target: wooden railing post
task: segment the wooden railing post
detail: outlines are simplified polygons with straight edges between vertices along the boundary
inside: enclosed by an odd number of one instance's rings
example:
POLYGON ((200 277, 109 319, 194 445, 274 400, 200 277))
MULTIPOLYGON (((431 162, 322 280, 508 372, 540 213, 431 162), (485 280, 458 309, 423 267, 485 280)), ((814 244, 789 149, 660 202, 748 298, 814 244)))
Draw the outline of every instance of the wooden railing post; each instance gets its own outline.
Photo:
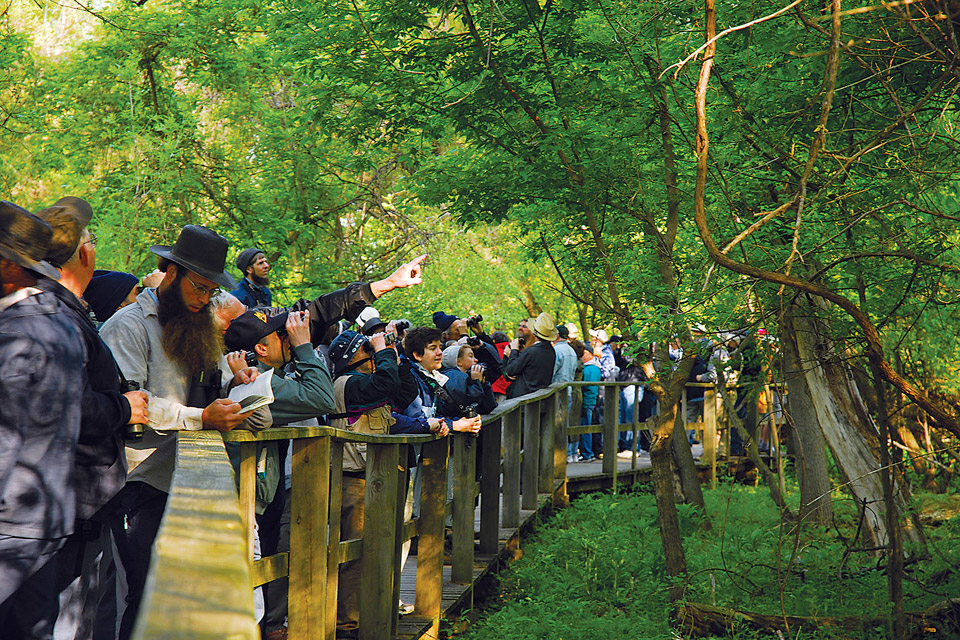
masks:
POLYGON ((470 434, 452 433, 454 450, 453 457, 453 520, 452 581, 459 583, 470 583, 473 577, 475 500, 476 437, 470 434))
POLYGON ((424 635, 429 638, 439 638, 439 627, 442 599, 444 528, 449 438, 443 438, 424 444, 420 462, 421 494, 418 530, 417 572, 416 581, 415 614, 433 619, 431 627, 424 635))
POLYGON ((252 567, 254 556, 254 535, 256 496, 256 466, 257 462, 256 447, 256 442, 244 442, 239 444, 240 456, 239 500, 241 518, 247 549, 247 554, 252 567))
POLYGON ((716 388, 712 386, 704 389, 703 410, 703 445, 702 462, 710 467, 710 479, 712 487, 716 489, 717 477, 716 469, 717 463, 717 435, 716 412, 716 388))
POLYGON ((533 510, 537 508, 539 493, 539 472, 540 430, 540 401, 528 403, 524 407, 522 478, 522 498, 521 505, 523 509, 533 510))
POLYGON ((556 409, 555 414, 555 424, 553 432, 554 481, 559 480, 562 484, 558 491, 554 493, 554 507, 567 506, 569 502, 569 497, 567 493, 566 481, 567 465, 566 459, 567 449, 567 430, 569 422, 569 402, 570 388, 566 386, 557 391, 554 396, 556 409))
POLYGON ((480 508, 481 514, 479 546, 482 554, 493 554, 497 552, 499 544, 500 506, 500 458, 502 419, 496 419, 482 426, 481 478, 480 482, 481 504, 480 508))
MULTIPOLYGON (((297 439, 293 441, 290 541, 288 616, 288 630, 292 640, 304 640, 315 637, 317 629, 322 629, 326 618, 328 557, 325 546, 330 486, 331 437, 297 439)), ((336 580, 332 588, 336 591, 336 580)))
POLYGON ((604 438, 602 468, 603 474, 612 474, 612 486, 615 493, 617 489, 617 462, 619 407, 619 388, 615 386, 603 386, 604 404, 603 438, 604 438))
POLYGON ((363 535, 362 541, 359 640, 388 640, 391 636, 393 619, 397 614, 397 602, 394 598, 393 584, 397 528, 396 522, 399 450, 400 444, 367 444, 366 460, 363 535))
MULTIPOLYGON (((342 441, 330 439, 330 494, 328 520, 326 593, 325 604, 325 614, 323 618, 322 637, 326 640, 335 640, 340 561, 341 516, 343 487, 343 479, 342 472, 344 445, 342 441)), ((307 633, 312 633, 308 628, 307 633)))
MULTIPOLYGON (((401 599, 400 594, 402 567, 401 561, 402 555, 403 538, 405 518, 405 506, 407 495, 407 489, 409 485, 409 470, 407 466, 410 455, 409 445, 400 445, 398 453, 398 477, 396 502, 396 530, 394 554, 393 594, 392 601, 399 603, 401 599)), ((395 615, 392 619, 391 637, 395 637, 398 633, 399 615, 395 615)))
POLYGON ((554 467, 555 461, 554 457, 555 443, 554 433, 556 429, 556 420, 557 412, 556 403, 557 395, 555 392, 540 402, 539 469, 538 490, 542 493, 552 493, 554 485, 554 467))
POLYGON ((514 528, 519 526, 521 506, 520 502, 521 444, 521 429, 522 415, 524 410, 522 406, 518 406, 503 416, 503 448, 504 452, 503 467, 503 505, 502 524, 504 528, 514 528))

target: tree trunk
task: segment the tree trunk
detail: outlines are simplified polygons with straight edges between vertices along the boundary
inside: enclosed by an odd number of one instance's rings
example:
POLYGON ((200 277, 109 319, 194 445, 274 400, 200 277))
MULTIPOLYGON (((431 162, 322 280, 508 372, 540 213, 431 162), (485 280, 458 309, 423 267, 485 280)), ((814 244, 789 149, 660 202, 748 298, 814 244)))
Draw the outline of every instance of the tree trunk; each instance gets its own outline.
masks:
MULTIPOLYGON (((705 502, 694 457, 684 427, 683 418, 680 411, 676 411, 671 449, 673 460, 677 468, 685 504, 695 504, 705 511, 705 502)), ((706 527, 709 531, 710 521, 706 519, 706 527)))
MULTIPOLYGON (((879 434, 862 401, 847 364, 837 356, 835 348, 816 319, 808 315, 794 315, 794 322, 796 343, 799 359, 823 436, 832 453, 846 487, 859 504, 865 505, 864 524, 871 547, 883 547, 890 542, 890 533, 886 524, 883 487, 879 471, 879 434)), ((898 485, 893 488, 898 520, 908 510, 898 485)), ((907 531, 907 536, 912 539, 916 538, 916 533, 907 531)))
MULTIPOLYGON (((676 411, 676 405, 662 404, 663 410, 656 419, 650 451, 654 487, 658 513, 658 520, 667 574, 672 578, 686 576, 687 568, 680 533, 674 485, 674 476, 670 453, 671 440, 673 436, 676 411)), ((669 593, 671 602, 681 601, 685 595, 685 586, 680 580, 672 580, 669 593)))
POLYGON ((792 306, 781 320, 781 346, 783 354, 784 370, 783 375, 788 387, 788 406, 787 416, 795 434, 796 467, 799 473, 801 494, 800 515, 802 521, 824 526, 832 522, 833 515, 830 480, 828 475, 824 440, 811 394, 804 375, 804 366, 799 357, 794 326, 794 310, 792 306))
POLYGON ((530 317, 537 317, 542 311, 542 309, 535 297, 529 283, 525 279, 520 281, 519 285, 523 298, 523 303, 526 310, 530 317))

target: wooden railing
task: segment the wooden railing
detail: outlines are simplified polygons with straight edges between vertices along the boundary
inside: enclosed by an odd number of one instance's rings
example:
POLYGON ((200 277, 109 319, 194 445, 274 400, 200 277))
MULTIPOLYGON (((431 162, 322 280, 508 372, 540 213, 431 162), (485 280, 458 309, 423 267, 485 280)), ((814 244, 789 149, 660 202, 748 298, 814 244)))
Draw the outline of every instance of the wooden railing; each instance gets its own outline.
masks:
MULTIPOLYGON (((633 430, 636 453, 637 432, 643 428, 635 402, 632 422, 619 424, 619 387, 640 386, 636 383, 599 383, 604 389, 604 424, 581 426, 567 414, 570 388, 593 383, 564 383, 503 403, 483 419, 483 452, 478 461, 472 436, 458 433, 439 439, 433 436, 372 436, 326 427, 271 428, 262 432, 179 432, 176 468, 168 505, 160 528, 135 638, 233 638, 251 640, 258 637, 253 610, 252 588, 288 576, 288 636, 293 640, 335 637, 338 566, 359 558, 362 578, 359 638, 366 640, 390 638, 397 634, 401 544, 418 535, 415 615, 427 620, 434 638, 439 628, 443 581, 445 517, 452 512, 453 538, 451 574, 453 582, 470 583, 474 574, 475 500, 480 497, 479 553, 495 555, 500 547, 500 531, 521 525, 521 510, 536 509, 548 493, 557 505, 567 502, 567 435, 603 432, 608 452, 601 465, 616 489, 618 471, 616 449, 618 430, 633 430), (271 440, 292 440, 292 470, 290 551, 253 561, 256 443, 271 440), (364 533, 361 539, 341 540, 340 530, 343 446, 348 442, 367 443, 364 533), (420 514, 416 520, 403 520, 406 476, 400 469, 407 459, 407 447, 422 445, 420 514), (239 497, 232 468, 225 453, 224 441, 240 444, 239 497), (453 504, 447 505, 447 464, 453 464, 453 504), (475 482, 476 464, 481 468, 480 483, 475 482)), ((716 427, 713 385, 707 386, 703 427, 704 461, 716 472, 716 427)))

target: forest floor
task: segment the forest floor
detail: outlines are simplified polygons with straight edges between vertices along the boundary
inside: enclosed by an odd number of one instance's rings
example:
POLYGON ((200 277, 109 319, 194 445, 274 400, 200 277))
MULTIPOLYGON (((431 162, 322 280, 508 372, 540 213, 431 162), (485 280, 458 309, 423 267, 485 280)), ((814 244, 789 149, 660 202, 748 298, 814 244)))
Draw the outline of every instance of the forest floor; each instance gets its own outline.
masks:
MULTIPOLYGON (((470 640, 502 639, 607 640, 614 638, 675 639, 694 635, 673 628, 654 497, 645 486, 626 493, 585 495, 547 521, 522 546, 522 557, 499 574, 499 590, 468 617, 475 622, 454 624, 451 634, 470 640)), ((885 560, 863 551, 847 551, 868 545, 853 539, 857 528, 856 508, 844 495, 834 493, 835 519, 830 527, 794 526, 782 522, 765 489, 728 483, 704 494, 712 529, 704 530, 697 510, 680 504, 683 543, 689 571, 686 601, 770 616, 856 617, 876 621, 888 613, 885 560)), ((960 596, 960 499, 951 491, 944 495, 921 494, 914 501, 926 525, 927 549, 908 547, 903 605, 908 612, 921 611, 941 601, 960 596)), ((883 624, 837 631, 821 624, 780 631, 780 638, 886 638, 883 624)), ((735 623, 726 638, 779 637, 775 632, 754 630, 745 622, 735 623)), ((921 637, 940 638, 959 637, 942 627, 935 631, 931 628, 921 637)))

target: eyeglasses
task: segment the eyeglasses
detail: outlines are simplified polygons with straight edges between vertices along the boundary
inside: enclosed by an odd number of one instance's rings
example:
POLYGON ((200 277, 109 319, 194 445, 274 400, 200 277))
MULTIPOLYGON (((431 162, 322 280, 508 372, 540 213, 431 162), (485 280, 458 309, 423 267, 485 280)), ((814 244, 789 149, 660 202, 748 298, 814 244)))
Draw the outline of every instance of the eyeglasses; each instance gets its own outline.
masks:
POLYGON ((209 298, 217 297, 223 291, 218 287, 210 288, 197 284, 185 271, 185 275, 186 278, 194 288, 196 294, 200 296, 209 296, 209 298))
POLYGON ((93 247, 96 248, 98 239, 95 233, 88 231, 89 237, 89 239, 83 244, 89 244, 93 247))

